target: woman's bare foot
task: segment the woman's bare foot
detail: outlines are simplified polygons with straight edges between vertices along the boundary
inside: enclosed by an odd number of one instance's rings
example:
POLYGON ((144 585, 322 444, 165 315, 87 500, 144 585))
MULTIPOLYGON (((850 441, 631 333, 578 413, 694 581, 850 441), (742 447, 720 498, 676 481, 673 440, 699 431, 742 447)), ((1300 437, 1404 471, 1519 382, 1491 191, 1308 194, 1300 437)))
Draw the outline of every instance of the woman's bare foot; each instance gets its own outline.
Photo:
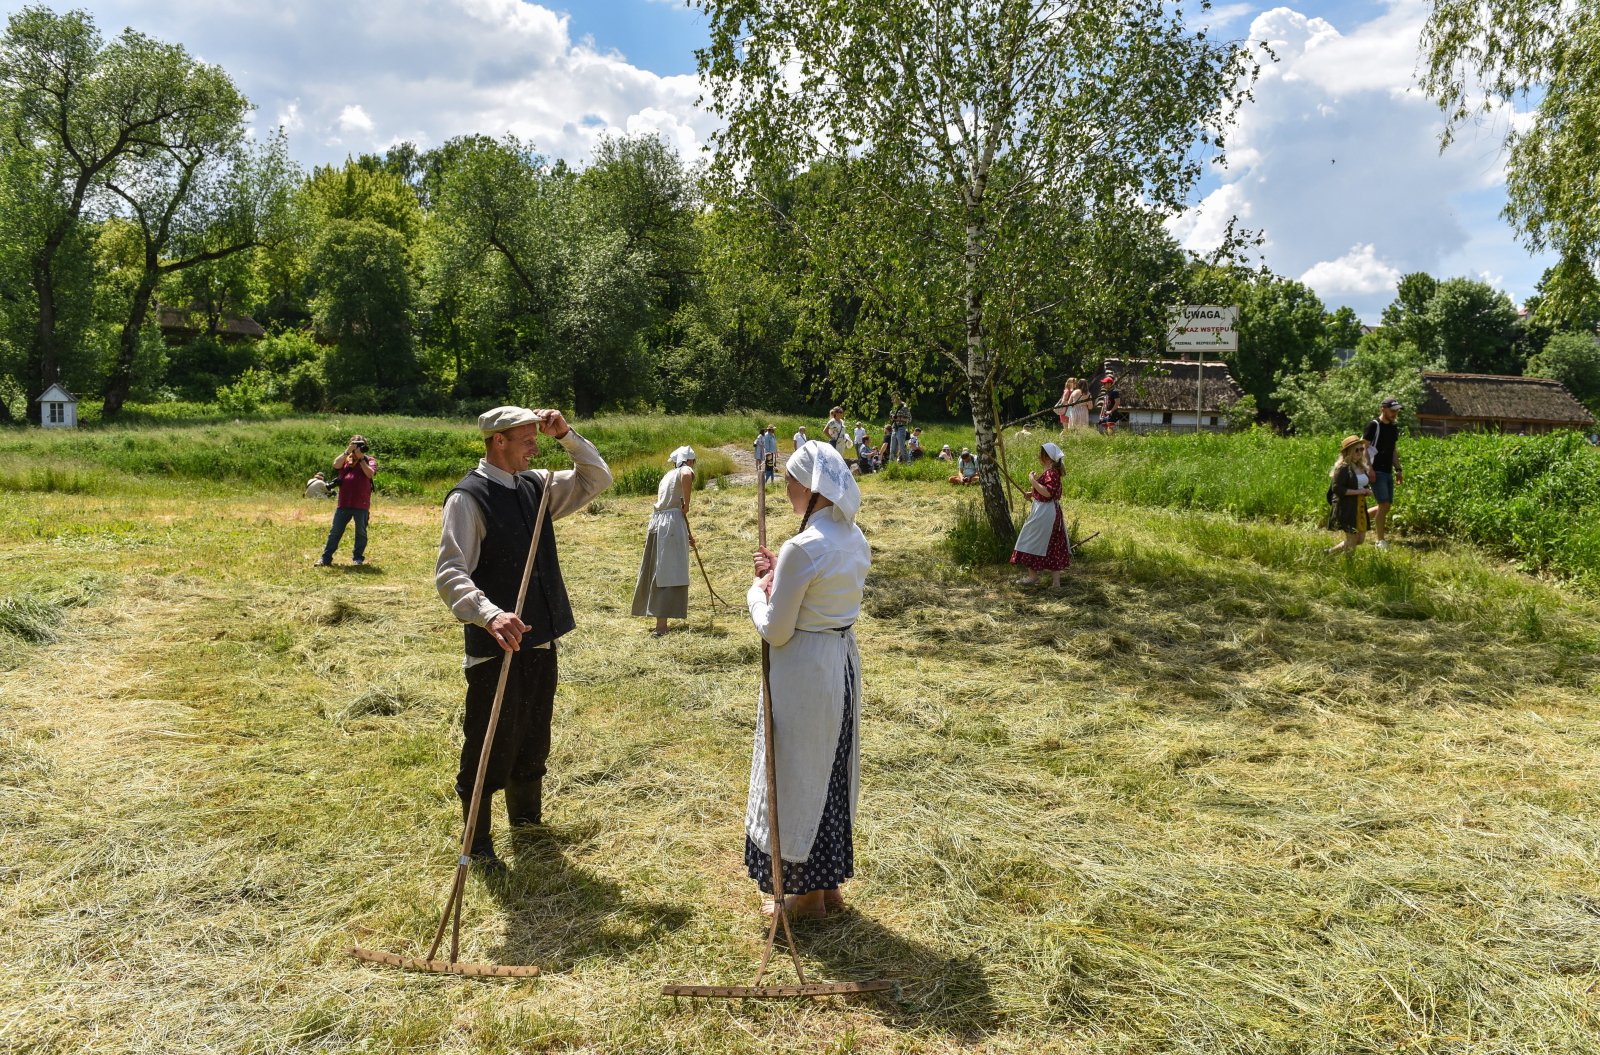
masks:
MULTIPOLYGON (((827 913, 824 896, 825 891, 818 890, 802 895, 787 895, 785 899, 786 910, 791 919, 802 919, 806 918, 819 919, 824 918, 827 913)), ((770 919, 776 911, 776 900, 772 898, 763 898, 762 913, 770 919)))
POLYGON ((842 911, 847 907, 841 890, 837 889, 825 890, 822 895, 827 911, 832 912, 842 911))

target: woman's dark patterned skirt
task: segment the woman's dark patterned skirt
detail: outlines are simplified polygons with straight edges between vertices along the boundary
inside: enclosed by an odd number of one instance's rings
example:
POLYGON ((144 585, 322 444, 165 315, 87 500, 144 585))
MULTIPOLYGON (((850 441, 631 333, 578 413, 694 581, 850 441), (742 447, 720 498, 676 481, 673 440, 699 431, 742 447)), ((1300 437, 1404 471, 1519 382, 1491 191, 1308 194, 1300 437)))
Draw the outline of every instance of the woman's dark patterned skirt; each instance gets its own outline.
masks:
MULTIPOLYGON (((808 860, 804 862, 784 862, 784 889, 786 894, 804 894, 818 889, 835 890, 843 880, 853 877, 853 830, 850 812, 850 764, 855 726, 853 710, 854 672, 847 664, 842 723, 823 813, 808 860)), ((744 856, 747 872, 764 893, 773 894, 771 858, 747 836, 744 856)))

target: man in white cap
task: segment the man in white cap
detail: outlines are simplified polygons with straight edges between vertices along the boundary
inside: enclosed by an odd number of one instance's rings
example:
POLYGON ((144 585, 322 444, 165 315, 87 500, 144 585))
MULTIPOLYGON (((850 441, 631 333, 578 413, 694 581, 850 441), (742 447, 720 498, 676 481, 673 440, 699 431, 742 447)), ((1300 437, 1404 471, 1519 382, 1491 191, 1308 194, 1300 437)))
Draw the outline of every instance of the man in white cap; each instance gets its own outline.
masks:
POLYGON ((466 694, 463 747, 456 785, 466 815, 499 674, 502 653, 513 653, 470 856, 489 868, 501 868, 490 834, 490 796, 503 788, 508 819, 512 829, 542 823, 542 782, 550 745, 552 711, 557 679, 556 640, 576 625, 561 574, 554 531, 549 522, 581 508, 613 482, 610 470, 594 446, 571 429, 560 411, 504 406, 478 417, 486 455, 447 496, 436 574, 437 592, 464 626, 466 694), (567 451, 575 468, 548 473, 527 471, 541 432, 555 439, 567 451), (551 488, 534 571, 520 618, 513 613, 546 481, 551 488))

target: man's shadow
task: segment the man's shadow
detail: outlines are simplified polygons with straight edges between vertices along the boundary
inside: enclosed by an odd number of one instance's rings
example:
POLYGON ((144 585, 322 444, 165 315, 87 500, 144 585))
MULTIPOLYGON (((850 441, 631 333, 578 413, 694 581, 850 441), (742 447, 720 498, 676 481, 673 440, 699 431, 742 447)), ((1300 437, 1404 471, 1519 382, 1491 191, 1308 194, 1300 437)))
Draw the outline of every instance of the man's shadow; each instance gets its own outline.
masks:
POLYGON ((493 953, 494 962, 536 965, 548 971, 566 971, 588 957, 627 954, 687 924, 692 912, 684 905, 635 901, 624 896, 619 885, 573 863, 567 858, 566 847, 586 841, 593 833, 566 826, 560 828, 542 827, 512 834, 513 859, 507 872, 487 880, 486 889, 501 907, 506 920, 503 945, 493 953))
MULTIPOLYGON (((794 933, 803 964, 811 963, 807 981, 863 981, 883 978, 897 983, 893 991, 848 999, 864 1007, 875 1006, 885 1025, 899 1030, 934 1029, 968 1042, 990 1033, 998 1026, 998 1012, 978 955, 930 945, 907 938, 854 905, 823 920, 795 920, 794 933), (813 978, 814 964, 822 964, 821 976, 813 978)), ((793 968, 781 926, 771 962, 779 976, 768 984, 793 984, 793 968)))

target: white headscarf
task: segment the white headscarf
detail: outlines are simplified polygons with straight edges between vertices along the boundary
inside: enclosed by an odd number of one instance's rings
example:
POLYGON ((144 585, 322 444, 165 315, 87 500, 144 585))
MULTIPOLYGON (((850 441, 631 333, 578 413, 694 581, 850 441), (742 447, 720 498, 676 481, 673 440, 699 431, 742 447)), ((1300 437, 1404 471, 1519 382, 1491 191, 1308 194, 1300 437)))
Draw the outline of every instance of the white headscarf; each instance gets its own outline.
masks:
POLYGON ((1063 459, 1063 453, 1060 447, 1053 442, 1047 442, 1042 445, 1041 449, 1048 455, 1052 461, 1058 462, 1063 459))
POLYGON ((806 487, 831 501, 845 522, 853 522, 862 502, 859 487, 842 457, 834 447, 819 441, 807 441, 786 462, 786 474, 806 487))
POLYGON ((696 457, 693 447, 685 445, 672 452, 669 456, 669 461, 676 466, 681 466, 687 462, 695 461, 696 457))

